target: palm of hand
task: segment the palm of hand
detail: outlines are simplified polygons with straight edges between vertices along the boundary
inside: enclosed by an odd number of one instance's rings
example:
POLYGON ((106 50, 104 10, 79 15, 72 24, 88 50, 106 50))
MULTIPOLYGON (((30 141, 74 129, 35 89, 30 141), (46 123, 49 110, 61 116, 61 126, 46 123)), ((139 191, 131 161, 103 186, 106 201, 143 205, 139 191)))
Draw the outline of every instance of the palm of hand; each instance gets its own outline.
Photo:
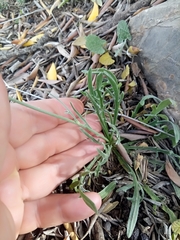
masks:
MULTIPOLYGON (((0 114, 1 116, 0 130, 2 134, 0 136, 1 151, 0 156, 0 199, 5 205, 11 213, 16 229, 16 235, 28 232, 40 227, 46 227, 58 225, 64 222, 71 222, 83 219, 93 214, 92 210, 88 208, 78 194, 69 195, 67 194, 50 194, 57 185, 71 176, 79 170, 97 154, 97 148, 102 149, 102 146, 91 142, 85 136, 75 125, 34 111, 18 105, 13 104, 10 110, 5 91, 1 94, 0 99, 3 108, 0 114)), ((57 100, 44 100, 42 101, 31 102, 31 104, 46 110, 61 115, 68 117, 64 109, 57 100)), ((71 110, 70 101, 81 114, 84 108, 79 101, 74 99, 61 99, 71 110)), ((99 132, 101 128, 95 115, 89 115, 86 120, 93 129, 99 132)), ((89 193, 88 197, 90 197, 96 204, 98 208, 101 202, 100 197, 94 193, 89 193)), ((0 89, 4 87, 1 82, 0 89)))

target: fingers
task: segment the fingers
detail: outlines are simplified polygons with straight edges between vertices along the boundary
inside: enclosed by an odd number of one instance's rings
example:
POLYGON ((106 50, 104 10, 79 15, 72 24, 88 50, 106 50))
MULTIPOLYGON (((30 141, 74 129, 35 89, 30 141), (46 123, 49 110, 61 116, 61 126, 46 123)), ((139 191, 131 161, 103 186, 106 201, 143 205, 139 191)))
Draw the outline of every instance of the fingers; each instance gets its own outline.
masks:
MULTIPOLYGON (((10 142, 15 148, 23 144, 31 138, 35 134, 50 130, 54 128, 59 124, 66 122, 64 121, 50 116, 28 108, 17 104, 11 104, 11 115, 13 120, 11 124, 10 138, 10 142)), ((71 103, 77 111, 81 114, 84 109, 82 102, 76 99, 70 98, 63 98, 59 100, 53 99, 44 100, 28 102, 31 105, 39 108, 46 111, 62 116, 67 118, 72 119, 71 115, 67 113, 67 109, 76 116, 75 112, 72 108, 71 103)))
MULTIPOLYGON (((21 227, 20 234, 23 234, 31 231, 39 227, 41 228, 45 228, 53 226, 59 225, 66 222, 73 222, 82 220, 94 214, 94 213, 84 202, 82 198, 79 198, 79 194, 53 194, 39 200, 27 202, 25 203, 23 223, 21 227)), ((100 196, 96 193, 85 193, 95 204, 98 209, 101 204, 101 200, 100 196)))
POLYGON ((10 113, 9 102, 8 100, 6 88, 5 88, 1 74, 0 75, 0 102, 1 106, 0 115, 0 173, 4 163, 5 156, 8 146, 8 138, 10 126, 10 113))
POLYGON ((25 170, 19 171, 21 182, 23 199, 27 200, 31 200, 41 198, 48 195, 52 190, 62 182, 72 176, 82 168, 86 164, 90 161, 98 154, 97 149, 103 149, 102 145, 95 143, 88 139, 87 139, 70 149, 62 153, 49 158, 48 160, 41 164, 35 167, 25 170))
MULTIPOLYGON (((30 140, 23 145, 16 149, 16 151, 19 167, 21 169, 26 169, 37 165, 49 158, 49 157, 67 150, 75 146, 87 138, 82 132, 77 125, 70 123, 66 123, 61 125, 60 125, 53 129, 39 134, 34 135, 30 140)), ((101 131, 101 127, 97 116, 93 114, 89 114, 91 115, 87 115, 85 119, 91 128, 99 133, 101 131)))

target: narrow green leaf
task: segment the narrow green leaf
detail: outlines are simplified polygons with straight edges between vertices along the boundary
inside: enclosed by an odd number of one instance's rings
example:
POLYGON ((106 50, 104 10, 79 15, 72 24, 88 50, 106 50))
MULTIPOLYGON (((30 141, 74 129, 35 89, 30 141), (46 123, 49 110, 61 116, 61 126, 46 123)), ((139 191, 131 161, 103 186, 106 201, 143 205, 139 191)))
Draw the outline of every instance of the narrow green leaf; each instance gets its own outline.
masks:
POLYGON ((176 195, 180 200, 180 187, 179 187, 174 183, 171 181, 171 183, 174 189, 176 195))
POLYGON ((165 205, 163 205, 162 208, 162 210, 166 212, 168 215, 171 223, 173 223, 176 219, 177 221, 177 217, 172 210, 165 205))
POLYGON ((157 202, 161 202, 161 200, 153 191, 146 183, 145 185, 144 183, 143 188, 148 195, 149 195, 151 199, 157 201, 157 202))
POLYGON ((154 96, 150 95, 146 95, 146 97, 145 95, 137 105, 134 111, 132 112, 132 116, 130 117, 135 118, 141 107, 143 107, 145 105, 145 101, 149 99, 155 99, 160 102, 161 100, 158 98, 154 96))
POLYGON ((134 184, 132 183, 128 184, 127 184, 117 189, 116 192, 119 192, 117 193, 122 192, 126 192, 132 188, 133 188, 134 184))
POLYGON ((117 31, 118 43, 121 43, 126 40, 131 40, 131 36, 128 25, 126 22, 127 21, 122 20, 120 21, 119 22, 117 27, 117 31))
POLYGON ((80 189, 79 191, 80 195, 84 201, 87 205, 88 206, 89 206, 97 215, 98 211, 95 204, 94 205, 94 201, 93 203, 90 198, 88 198, 80 189))
POLYGON ((115 188, 116 186, 116 182, 114 181, 112 182, 105 187, 104 189, 99 192, 99 194, 101 197, 103 199, 109 195, 115 188))

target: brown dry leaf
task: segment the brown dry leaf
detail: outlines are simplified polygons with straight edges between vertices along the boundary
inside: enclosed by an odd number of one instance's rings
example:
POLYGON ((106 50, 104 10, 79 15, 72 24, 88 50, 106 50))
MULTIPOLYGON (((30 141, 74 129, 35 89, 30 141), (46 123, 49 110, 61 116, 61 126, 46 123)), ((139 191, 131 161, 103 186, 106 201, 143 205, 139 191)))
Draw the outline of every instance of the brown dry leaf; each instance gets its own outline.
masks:
POLYGON ((138 66, 137 62, 133 62, 131 65, 131 69, 133 73, 135 76, 136 77, 138 77, 140 72, 141 72, 140 68, 138 66))
POLYGON ((49 70, 47 74, 47 79, 50 80, 57 80, 57 73, 56 68, 54 63, 52 63, 49 70))
POLYGON ((56 47, 58 51, 60 54, 68 59, 70 58, 70 54, 65 50, 63 45, 62 44, 58 44, 56 47))
POLYGON ((169 161, 170 160, 166 160, 165 167, 165 169, 169 178, 178 186, 180 187, 180 177, 174 169, 169 161))
POLYGON ((39 62, 35 67, 30 74, 28 78, 28 80, 34 80, 37 76, 37 75, 39 68, 39 62))
POLYGON ((131 118, 124 116, 122 117, 125 118, 126 121, 130 123, 134 126, 138 128, 139 129, 146 131, 150 134, 154 134, 158 133, 158 132, 152 129, 147 127, 131 118))
POLYGON ((130 46, 127 51, 129 51, 127 52, 133 55, 136 55, 142 50, 138 48, 139 47, 130 46))
POLYGON ((68 232, 72 240, 78 240, 78 238, 73 229, 70 223, 65 223, 63 224, 65 228, 68 232))
POLYGON ((126 65, 125 69, 124 70, 121 75, 122 80, 123 79, 127 79, 125 78, 130 74, 130 70, 129 65, 126 65))
POLYGON ((19 38, 12 41, 12 42, 10 43, 19 45, 22 44, 25 40, 26 42, 25 38, 27 34, 28 30, 26 29, 25 29, 19 38))
POLYGON ((121 133, 120 136, 127 139, 131 141, 134 141, 142 139, 146 139, 147 137, 148 136, 137 134, 125 133, 121 133))
POLYGON ((93 54, 92 58, 91 58, 94 64, 98 63, 99 61, 100 55, 98 54, 93 54))
POLYGON ((99 7, 97 3, 95 1, 93 7, 93 8, 88 19, 89 22, 95 21, 98 16, 99 12, 99 7))
POLYGON ((131 166, 132 166, 132 161, 129 156, 126 150, 122 144, 121 143, 117 145, 116 144, 117 149, 126 162, 131 166))
POLYGON ((115 207, 116 209, 116 206, 120 203, 117 201, 113 202, 112 203, 110 202, 107 204, 103 210, 103 213, 108 213, 114 209, 115 207))
POLYGON ((142 155, 138 153, 137 157, 134 163, 134 167, 135 171, 137 171, 141 165, 141 163, 143 159, 143 155, 142 155))
POLYGON ((78 51, 77 47, 72 44, 71 46, 71 50, 69 60, 70 60, 75 57, 79 54, 79 49, 78 51))
POLYGON ((99 64, 100 63, 105 66, 113 65, 112 64, 116 61, 113 60, 108 52, 104 53, 104 54, 100 56, 99 60, 99 64))
MULTIPOLYGON (((24 73, 32 66, 33 62, 29 62, 29 63, 15 73, 13 77, 17 77, 21 75, 23 73, 24 73)), ((29 77, 29 74, 28 75, 29 77)))
POLYGON ((48 24, 49 20, 49 18, 46 19, 42 21, 38 24, 37 25, 34 31, 34 33, 38 31, 47 24, 48 24))

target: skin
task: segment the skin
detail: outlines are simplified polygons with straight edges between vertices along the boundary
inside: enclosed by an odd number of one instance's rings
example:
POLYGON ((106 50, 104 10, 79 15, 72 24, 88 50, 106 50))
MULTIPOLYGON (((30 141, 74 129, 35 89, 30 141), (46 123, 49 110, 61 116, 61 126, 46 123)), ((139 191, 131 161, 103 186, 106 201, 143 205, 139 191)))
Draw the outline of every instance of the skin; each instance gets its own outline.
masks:
MULTIPOLYGON (((76 125, 49 116, 16 104, 9 104, 5 87, 0 75, 0 102, 1 106, 0 117, 0 226, 1 238, 8 240, 16 239, 19 234, 23 234, 34 230, 39 227, 44 228, 61 224, 65 222, 72 222, 81 220, 93 215, 93 211, 89 208, 79 196, 79 194, 51 194, 52 190, 62 182, 72 176, 97 155, 97 149, 103 149, 102 145, 94 143, 88 139, 79 129, 76 125)), ((55 99, 30 102, 28 103, 44 110, 70 118, 71 118, 65 111, 64 107, 55 99)), ((70 103, 73 104, 74 108, 81 114, 84 110, 83 104, 78 99, 65 98, 61 99, 69 108, 73 112, 70 103)), ((100 133, 101 128, 96 115, 91 114, 86 117, 87 121, 92 128, 100 133)), ((101 204, 101 197, 96 193, 87 193, 87 195, 95 204, 98 209, 101 204)))

